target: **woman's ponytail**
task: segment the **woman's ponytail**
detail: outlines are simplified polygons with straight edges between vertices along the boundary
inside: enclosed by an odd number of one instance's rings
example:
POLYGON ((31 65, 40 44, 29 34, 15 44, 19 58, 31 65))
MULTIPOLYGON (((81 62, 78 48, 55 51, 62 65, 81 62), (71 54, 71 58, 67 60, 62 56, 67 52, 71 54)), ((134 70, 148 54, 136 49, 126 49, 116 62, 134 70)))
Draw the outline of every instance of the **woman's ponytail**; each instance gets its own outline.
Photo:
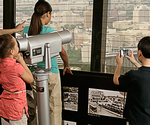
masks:
POLYGON ((28 33, 29 37, 31 35, 35 35, 40 34, 41 29, 42 27, 41 28, 42 24, 40 17, 40 14, 39 16, 38 12, 34 12, 31 19, 30 27, 28 33))
POLYGON ((48 12, 52 13, 50 12, 52 12, 52 8, 50 4, 48 2, 44 1, 39 1, 35 4, 34 11, 34 12, 31 19, 30 27, 28 33, 28 35, 35 35, 40 34, 40 33, 42 29, 42 23, 40 18, 43 17, 41 16, 48 12))

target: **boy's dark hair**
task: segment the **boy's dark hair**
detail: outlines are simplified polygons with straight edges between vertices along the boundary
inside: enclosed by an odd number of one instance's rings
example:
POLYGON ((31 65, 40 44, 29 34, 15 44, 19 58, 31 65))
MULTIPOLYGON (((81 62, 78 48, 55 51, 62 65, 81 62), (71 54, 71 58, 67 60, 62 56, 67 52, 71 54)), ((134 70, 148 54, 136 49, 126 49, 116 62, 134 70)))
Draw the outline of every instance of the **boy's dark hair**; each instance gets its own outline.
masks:
POLYGON ((5 35, 0 35, 0 58, 3 59, 1 58, 6 58, 9 53, 10 50, 14 48, 15 43, 13 42, 12 37, 10 34, 3 34, 5 35))
POLYGON ((150 37, 149 36, 145 36, 147 37, 144 37, 139 41, 138 46, 138 50, 141 50, 144 57, 146 58, 150 58, 150 37))
POLYGON ((34 12, 31 19, 30 27, 28 33, 28 35, 35 35, 40 34, 40 33, 42 29, 42 23, 40 17, 41 19, 41 16, 48 12, 50 12, 51 15, 52 9, 52 8, 50 4, 48 2, 44 1, 39 1, 35 4, 34 11, 34 12))

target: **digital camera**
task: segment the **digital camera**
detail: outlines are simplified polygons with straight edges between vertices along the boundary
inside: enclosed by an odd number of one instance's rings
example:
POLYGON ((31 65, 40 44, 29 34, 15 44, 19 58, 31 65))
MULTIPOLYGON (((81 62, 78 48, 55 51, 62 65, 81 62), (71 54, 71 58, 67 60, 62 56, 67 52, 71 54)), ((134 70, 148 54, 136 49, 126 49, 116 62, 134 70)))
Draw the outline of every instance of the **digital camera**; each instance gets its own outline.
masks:
POLYGON ((123 50, 120 50, 120 57, 123 56, 127 56, 125 55, 129 56, 129 50, 127 49, 123 50))

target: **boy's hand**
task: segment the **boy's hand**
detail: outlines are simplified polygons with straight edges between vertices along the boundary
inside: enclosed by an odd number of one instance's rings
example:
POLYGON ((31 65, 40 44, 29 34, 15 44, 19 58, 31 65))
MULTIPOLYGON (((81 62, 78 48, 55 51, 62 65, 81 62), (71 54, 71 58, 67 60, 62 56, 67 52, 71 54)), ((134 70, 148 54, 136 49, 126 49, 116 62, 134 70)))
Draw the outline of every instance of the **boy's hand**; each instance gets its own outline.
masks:
POLYGON ((129 60, 133 63, 137 62, 136 61, 134 57, 133 52, 132 50, 128 50, 132 53, 128 54, 130 55, 125 57, 129 58, 127 59, 129 60))
POLYGON ((120 52, 119 52, 116 57, 116 60, 117 64, 121 66, 123 62, 123 57, 125 56, 121 56, 120 58, 120 52))
POLYGON ((128 56, 125 57, 129 59, 128 60, 132 61, 130 62, 133 63, 137 68, 137 69, 142 66, 136 61, 134 57, 133 52, 134 51, 130 50, 131 54, 128 56))

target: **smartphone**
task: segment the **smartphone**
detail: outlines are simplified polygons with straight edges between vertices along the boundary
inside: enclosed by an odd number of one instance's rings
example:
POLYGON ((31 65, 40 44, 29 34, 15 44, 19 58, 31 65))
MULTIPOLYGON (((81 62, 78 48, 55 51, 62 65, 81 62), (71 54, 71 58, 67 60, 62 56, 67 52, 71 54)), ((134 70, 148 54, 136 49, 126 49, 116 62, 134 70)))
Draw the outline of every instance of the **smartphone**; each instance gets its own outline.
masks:
POLYGON ((127 56, 125 55, 129 56, 129 50, 127 49, 123 50, 120 50, 120 57, 123 56, 127 56))

